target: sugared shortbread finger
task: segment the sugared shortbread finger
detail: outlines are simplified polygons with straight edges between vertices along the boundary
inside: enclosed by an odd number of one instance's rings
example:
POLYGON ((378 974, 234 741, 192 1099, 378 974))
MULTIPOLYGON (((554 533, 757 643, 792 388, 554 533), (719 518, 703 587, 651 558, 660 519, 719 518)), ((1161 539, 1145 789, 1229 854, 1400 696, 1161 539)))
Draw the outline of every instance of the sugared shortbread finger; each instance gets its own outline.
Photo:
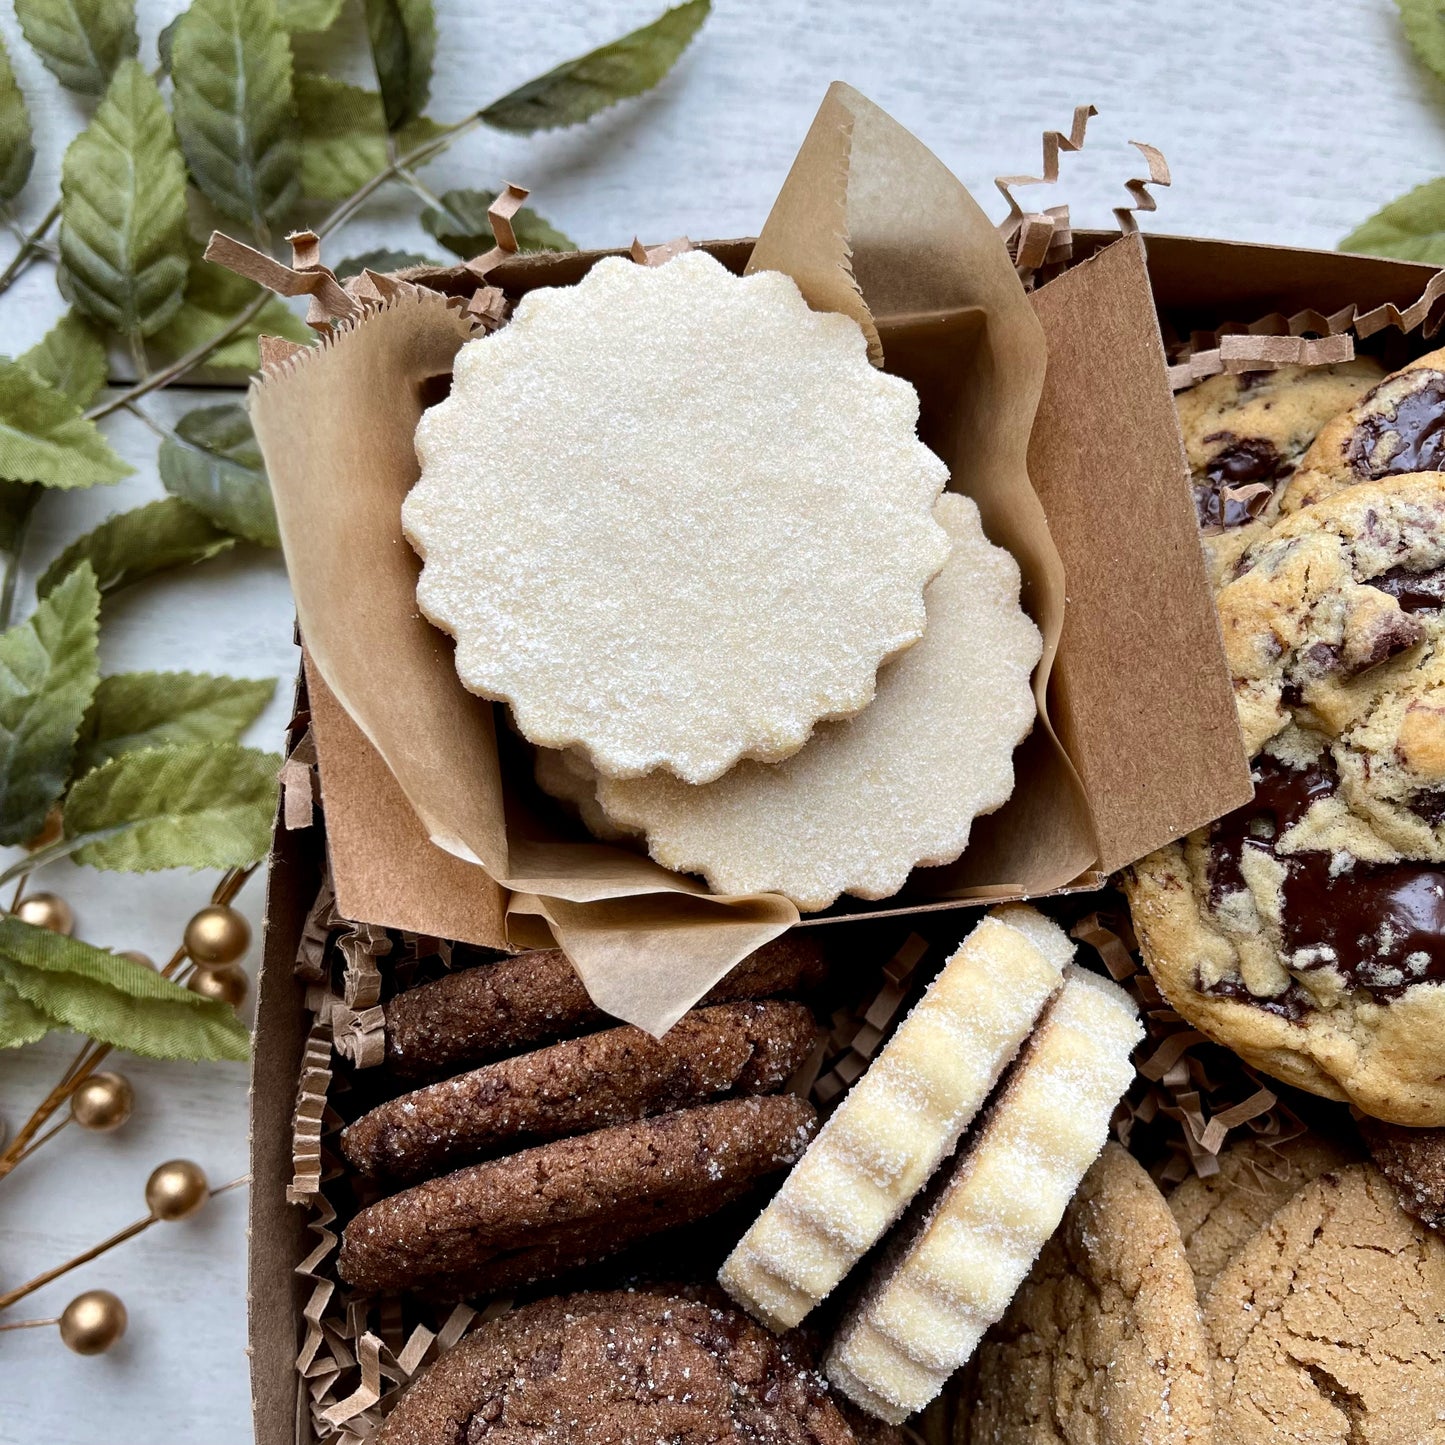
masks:
POLYGON ((879 1265, 865 1295, 842 1324, 826 1362, 828 1378, 857 1404, 893 1424, 929 1404, 955 1370, 967 1362, 987 1328, 1001 1317, 1041 1249, 1056 1229, 1071 1197, 1106 1140, 1111 1113, 1134 1075, 1128 1055, 1143 1033, 1134 1005, 1118 985, 1072 966, 1059 993, 989 1115, 937 1199, 879 1265))
POLYGON ((795 1326, 884 1234, 956 1143, 1056 989, 1073 949, 1063 930, 1030 908, 1017 906, 995 910, 968 937, 830 1119, 778 1193, 726 1261, 719 1276, 724 1287, 755 1316, 779 1330, 795 1326))

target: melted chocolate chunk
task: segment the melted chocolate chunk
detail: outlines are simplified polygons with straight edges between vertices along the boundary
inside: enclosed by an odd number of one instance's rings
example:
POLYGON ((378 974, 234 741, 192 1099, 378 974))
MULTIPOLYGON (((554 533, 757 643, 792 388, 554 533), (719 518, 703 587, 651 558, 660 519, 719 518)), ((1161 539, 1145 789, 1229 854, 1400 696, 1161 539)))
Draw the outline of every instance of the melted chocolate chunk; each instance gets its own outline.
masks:
POLYGON ((1397 567, 1368 580, 1369 585, 1396 598, 1402 610, 1411 613, 1436 610, 1445 605, 1445 568, 1424 572, 1412 572, 1403 567, 1397 567))
MULTIPOLYGON (((1320 850, 1281 855, 1274 848, 1279 838, 1302 819, 1314 802, 1337 791, 1337 778, 1328 757, 1301 770, 1291 769, 1267 755, 1253 763, 1256 788, 1253 802, 1217 821, 1210 830, 1209 905, 1217 911, 1226 895, 1246 888, 1240 864, 1246 849, 1258 849, 1277 859, 1284 869, 1282 892, 1282 942, 1286 963, 1297 972, 1332 967, 1350 987, 1361 989, 1381 1001, 1397 998, 1414 983, 1445 982, 1445 868, 1422 863, 1369 864, 1361 862, 1335 876, 1331 871, 1331 854, 1320 850)), ((1255 998, 1236 981, 1224 980, 1207 991, 1252 1002, 1288 1017, 1307 1006, 1305 999, 1290 997, 1297 984, 1276 999, 1255 998)))
POLYGON ((1368 416, 1356 427, 1345 448, 1345 458, 1359 476, 1373 479, 1410 472, 1440 470, 1445 462, 1445 374, 1431 372, 1419 387, 1399 401, 1393 417, 1382 415, 1368 416), (1390 433, 1396 437, 1393 452, 1382 460, 1375 455, 1380 441, 1390 433))
POLYGON ((1195 486, 1196 506, 1201 526, 1232 528, 1246 524, 1257 514, 1258 502, 1252 508, 1249 501, 1226 495, 1233 488, 1256 482, 1273 483, 1291 469, 1271 442, 1261 438, 1240 438, 1229 432, 1219 432, 1205 438, 1205 443, 1228 442, 1226 446, 1212 457, 1205 468, 1206 481, 1195 486))
POLYGON ((1445 790, 1436 789, 1417 792, 1409 803, 1409 810, 1432 827, 1438 827, 1445 822, 1445 790))

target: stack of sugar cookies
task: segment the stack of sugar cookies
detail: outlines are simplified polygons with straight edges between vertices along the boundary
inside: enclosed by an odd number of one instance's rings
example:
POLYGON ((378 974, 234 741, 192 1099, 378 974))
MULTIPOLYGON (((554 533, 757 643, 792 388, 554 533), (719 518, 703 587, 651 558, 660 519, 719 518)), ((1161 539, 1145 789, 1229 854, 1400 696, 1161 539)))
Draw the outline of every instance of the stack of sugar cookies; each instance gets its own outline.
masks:
POLYGON ((847 893, 870 900, 896 894, 913 867, 954 862, 966 847, 973 818, 999 807, 1013 790, 1013 752, 1036 716, 1030 675, 1041 654, 1040 634, 1020 607, 1018 564, 986 538, 974 503, 944 490, 948 469, 918 438, 919 399, 910 383, 874 368, 855 320, 810 310, 792 279, 777 272, 735 277, 704 252, 689 250, 657 268, 606 258, 574 286, 528 293, 505 328, 461 348, 449 398, 425 413, 416 436, 422 475, 403 505, 404 531, 424 561, 417 597, 422 614, 455 637, 458 676, 473 693, 508 704, 515 729, 537 748, 536 781, 575 808, 597 838, 640 841, 664 867, 703 875, 717 893, 777 892, 814 911, 847 893))
POLYGON ((1105 1141, 1113 1109, 1134 1076, 1129 1053, 1143 1035, 1133 1003, 1119 987, 1072 964, 1073 947, 1061 928, 1025 906, 995 909, 968 937, 830 1118, 723 1266, 720 1282, 750 1313, 779 1332, 797 1326, 887 1236, 869 1278, 856 1290, 831 1343, 825 1367, 831 1382, 856 1404, 893 1424, 929 1404, 1004 1312, 1105 1141))

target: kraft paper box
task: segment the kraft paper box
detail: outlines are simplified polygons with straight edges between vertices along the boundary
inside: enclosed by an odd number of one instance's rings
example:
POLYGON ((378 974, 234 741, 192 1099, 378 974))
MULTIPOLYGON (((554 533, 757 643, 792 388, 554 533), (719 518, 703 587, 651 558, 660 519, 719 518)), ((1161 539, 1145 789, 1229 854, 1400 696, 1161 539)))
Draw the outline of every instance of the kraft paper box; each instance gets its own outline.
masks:
MULTIPOLYGON (((1184 238, 1076 232, 1072 264, 1031 295, 956 267, 947 226, 967 234, 971 267, 986 249, 976 207, 930 155, 850 91, 834 88, 760 242, 778 259, 811 224, 816 245, 793 245, 794 274, 816 306, 848 253, 886 362, 920 387, 924 437, 953 467, 952 485, 977 497, 991 536, 1016 551, 1025 575, 1025 602, 1045 632, 1046 717, 1018 757, 1019 785, 1007 808, 981 824, 961 866, 918 874, 900 898, 809 917, 804 925, 949 909, 1089 882, 1244 801, 1250 790, 1202 563, 1161 338, 1276 313, 1411 303, 1434 272, 1410 263, 1184 238), (868 184, 834 188, 820 217, 800 185, 867 172, 868 184), (932 231, 925 212, 943 202, 947 223, 932 231), (907 246, 927 251, 921 270, 907 246)), ((496 791, 480 834, 519 877, 559 888, 550 898, 498 886, 455 836, 437 839, 370 732, 337 699, 303 583, 297 592, 311 687, 292 746, 311 724, 319 751, 324 810, 312 827, 277 831, 271 866, 252 1073, 250 1347, 257 1441, 313 1440, 295 1364, 307 1291, 295 1268, 317 1241, 285 1194, 292 1167, 292 1117, 307 1028, 303 987, 292 972, 303 927, 328 855, 341 911, 348 918, 501 948, 535 939, 538 919, 593 968, 605 1006, 620 998, 636 1017, 662 1019, 677 1006, 677 982, 654 995, 637 978, 678 959, 697 994, 726 963, 793 920, 768 902, 716 903, 689 892, 638 891, 634 859, 599 865, 589 844, 537 836, 497 759, 489 707, 461 692, 439 704, 496 791), (535 869, 537 853, 574 871, 535 869), (732 934, 720 948, 698 940, 732 934)), ((257 416, 287 528, 289 478, 312 468, 352 489, 382 484, 394 511, 415 473, 410 430, 464 336, 454 312, 420 303, 389 351, 365 338, 403 312, 382 309, 340 342, 262 386, 257 416), (265 393, 279 381, 293 400, 270 413, 265 393), (351 346, 339 394, 329 368, 351 346)), ((378 587, 373 558, 355 550, 328 557, 334 539, 300 536, 293 517, 287 544, 292 573, 355 598, 378 587)), ((511 295, 576 280, 597 255, 515 258, 488 277, 511 295)), ((391 602, 413 584, 416 565, 395 527, 391 602)), ((448 639, 428 631, 433 685, 453 681, 448 639)), ((751 241, 708 246, 736 271, 755 253, 751 241)), ((431 694, 408 697, 407 726, 429 727, 431 694)))

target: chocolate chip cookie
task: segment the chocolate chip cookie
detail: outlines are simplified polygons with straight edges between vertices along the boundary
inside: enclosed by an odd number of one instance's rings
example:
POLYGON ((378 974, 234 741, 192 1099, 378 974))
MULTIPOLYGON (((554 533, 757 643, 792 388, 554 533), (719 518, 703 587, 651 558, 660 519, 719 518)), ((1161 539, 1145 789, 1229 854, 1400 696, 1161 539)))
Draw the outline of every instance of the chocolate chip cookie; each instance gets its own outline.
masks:
POLYGON ((1361 1131, 1376 1166, 1394 1186, 1400 1206, 1436 1231, 1445 1231, 1445 1129, 1412 1129, 1368 1119, 1361 1120, 1361 1131))
POLYGON ((1410 472, 1439 470, 1445 463, 1445 350, 1424 355, 1383 379, 1321 429, 1280 498, 1280 510, 1287 514, 1314 504, 1360 482, 1410 472))
POLYGON ((1398 1208, 1388 1182, 1363 1163, 1319 1176, 1280 1208, 1216 1279, 1205 1306, 1206 1327, 1212 1340, 1218 1440, 1244 1445, 1445 1445, 1445 1242, 1398 1208))
POLYGON ((1111 1142, 1089 1172, 1064 1217, 1005 1316, 980 1346, 976 1389, 955 1431, 957 1445, 1207 1445, 1214 1439, 1209 1349, 1180 1232, 1155 1184, 1126 1151, 1111 1142))
POLYGON ((573 1445, 663 1441, 689 1445, 725 1445, 775 1441, 775 1445, 853 1445, 854 1437, 797 1340, 781 1341, 743 1315, 695 1300, 643 1293, 609 1292, 545 1299, 487 1322, 447 1353, 406 1391, 376 1437, 376 1445, 484 1445, 573 1445))
MULTIPOLYGON (((399 1076, 436 1079, 519 1051, 616 1022, 594 1005, 571 964, 559 949, 530 952, 463 970, 397 995, 384 1006, 387 1066, 399 1076)), ((716 1003, 804 989, 816 984, 826 971, 821 947, 807 936, 792 931, 768 943, 740 963, 714 987, 703 1002, 716 1003)))
POLYGON ((348 1161, 366 1176, 409 1180, 425 1178, 507 1149, 690 1107, 731 1093, 758 1094, 779 1090, 805 1060, 818 1035, 811 1012, 802 1004, 780 1001, 748 1001, 697 1009, 686 1014, 661 1040, 629 1025, 559 1042, 417 1090, 379 1105, 343 1131, 340 1145, 348 1161))
POLYGON ((581 1264, 594 1262, 660 1230, 717 1212, 761 1179, 797 1161, 812 1136, 817 1117, 809 1104, 792 1095, 725 1100, 548 1143, 425 1182, 364 1208, 345 1228, 337 1267, 345 1282, 369 1291, 415 1290, 456 1299, 560 1276, 581 1264))
POLYGON ((1215 375, 1177 395, 1176 406, 1192 478, 1197 511, 1212 569, 1217 578, 1274 516, 1279 494, 1323 424, 1352 404, 1384 375, 1383 369, 1371 360, 1362 359, 1339 365, 1311 368, 1287 366, 1280 369, 1215 375))

